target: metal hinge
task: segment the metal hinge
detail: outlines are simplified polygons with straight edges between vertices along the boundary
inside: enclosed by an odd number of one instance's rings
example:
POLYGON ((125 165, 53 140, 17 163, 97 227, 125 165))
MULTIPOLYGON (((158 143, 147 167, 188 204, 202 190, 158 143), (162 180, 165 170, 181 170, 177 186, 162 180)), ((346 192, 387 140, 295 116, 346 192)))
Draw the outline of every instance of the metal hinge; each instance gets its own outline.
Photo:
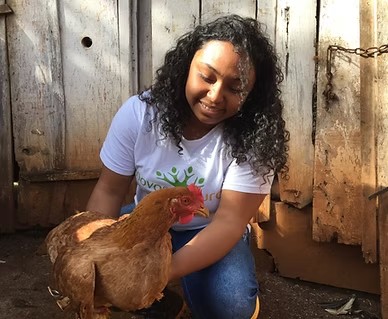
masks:
POLYGON ((370 200, 374 198, 387 192, 388 192, 388 187, 383 187, 383 188, 379 190, 368 196, 369 201, 370 200))
POLYGON ((0 4, 0 16, 3 15, 9 14, 13 13, 13 10, 6 4, 0 4))

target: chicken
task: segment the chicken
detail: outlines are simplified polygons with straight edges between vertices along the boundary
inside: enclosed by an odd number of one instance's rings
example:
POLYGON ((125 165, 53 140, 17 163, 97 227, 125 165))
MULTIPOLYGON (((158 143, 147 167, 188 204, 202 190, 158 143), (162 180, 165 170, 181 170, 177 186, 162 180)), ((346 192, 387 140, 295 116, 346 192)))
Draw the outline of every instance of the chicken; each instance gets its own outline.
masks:
POLYGON ((103 214, 92 212, 83 212, 69 218, 52 230, 47 236, 45 241, 50 259, 53 264, 53 274, 56 290, 52 289, 52 294, 59 294, 63 297, 57 303, 63 308, 73 309, 80 319, 105 319, 110 317, 109 307, 113 306, 125 311, 132 311, 149 307, 154 301, 162 298, 162 291, 167 286, 172 254, 171 237, 168 231, 174 222, 186 223, 190 222, 195 213, 206 217, 210 216, 204 206, 204 202, 201 190, 193 184, 186 187, 177 187, 158 190, 151 193, 144 197, 131 214, 117 220, 108 218, 103 214))
POLYGON ((78 243, 90 237, 93 232, 102 227, 110 225, 118 221, 115 219, 109 218, 104 214, 96 212, 86 211, 88 212, 79 212, 68 218, 51 231, 50 231, 45 240, 45 249, 50 258, 50 262, 54 264, 58 254, 58 251, 65 246, 78 243))

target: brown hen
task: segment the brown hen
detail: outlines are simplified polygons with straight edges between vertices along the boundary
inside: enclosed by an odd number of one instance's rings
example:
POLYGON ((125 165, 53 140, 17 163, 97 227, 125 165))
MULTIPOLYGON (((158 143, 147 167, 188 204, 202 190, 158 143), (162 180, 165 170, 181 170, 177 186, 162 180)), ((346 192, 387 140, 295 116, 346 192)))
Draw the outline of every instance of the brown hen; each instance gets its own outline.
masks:
POLYGON ((52 230, 46 238, 47 251, 53 264, 53 274, 56 290, 63 296, 58 303, 61 307, 71 309, 77 313, 79 319, 104 319, 110 317, 109 307, 113 306, 125 311, 132 311, 148 307, 156 300, 160 300, 163 296, 162 292, 168 282, 172 255, 171 238, 168 229, 176 222, 186 223, 192 220, 195 213, 208 217, 208 213, 204 206, 203 196, 200 189, 193 184, 186 187, 176 187, 154 191, 143 198, 131 214, 118 220, 107 218, 105 215, 93 212, 83 212, 69 218, 52 230))

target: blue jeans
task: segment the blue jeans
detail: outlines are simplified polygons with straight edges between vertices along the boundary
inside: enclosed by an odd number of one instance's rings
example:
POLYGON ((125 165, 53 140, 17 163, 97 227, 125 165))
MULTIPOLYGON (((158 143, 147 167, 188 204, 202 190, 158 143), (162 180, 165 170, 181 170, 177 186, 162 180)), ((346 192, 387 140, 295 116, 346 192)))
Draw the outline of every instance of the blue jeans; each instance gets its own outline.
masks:
MULTIPOLYGON (((181 280, 186 301, 192 313, 194 318, 203 319, 233 319, 250 319, 255 309, 258 292, 258 285, 255 273, 255 263, 249 245, 250 232, 248 228, 244 235, 231 251, 223 258, 214 264, 204 269, 185 276, 181 280)), ((171 230, 173 251, 177 251, 195 236, 201 230, 176 231, 171 230)), ((134 204, 128 209, 122 210, 122 213, 132 211, 134 204)))

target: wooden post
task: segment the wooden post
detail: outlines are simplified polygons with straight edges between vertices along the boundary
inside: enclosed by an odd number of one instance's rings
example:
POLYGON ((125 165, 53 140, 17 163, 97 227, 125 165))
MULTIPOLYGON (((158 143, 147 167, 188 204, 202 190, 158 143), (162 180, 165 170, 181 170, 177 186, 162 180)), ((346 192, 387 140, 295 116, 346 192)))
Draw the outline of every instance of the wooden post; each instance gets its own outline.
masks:
MULTIPOLYGON (((378 72, 377 76, 378 94, 377 101, 379 102, 376 112, 376 132, 377 136, 376 140, 377 150, 377 185, 379 188, 388 186, 388 95, 388 53, 380 55, 377 59, 378 63, 378 72)), ((379 208, 378 212, 379 216, 378 220, 379 224, 380 264, 381 307, 382 319, 388 319, 388 193, 386 192, 379 196, 379 208)), ((385 0, 377 0, 377 4, 375 8, 377 31, 377 42, 379 46, 387 43, 388 25, 387 26, 388 16, 388 2, 385 0)))
POLYGON ((379 216, 378 221, 379 223, 380 241, 379 240, 380 246, 379 252, 380 260, 380 278, 381 300, 381 307, 382 319, 388 319, 388 192, 387 192, 379 196, 379 208, 378 212, 379 216))
MULTIPOLYGON (((13 150, 12 139, 10 91, 9 82, 9 73, 7 53, 8 49, 7 46, 5 22, 6 20, 5 15, 0 17, 0 151, 0 233, 8 232, 12 232, 14 228, 14 207, 13 184, 13 150)), ((4 4, 5 0, 0 0, 0 5, 4 4)))

